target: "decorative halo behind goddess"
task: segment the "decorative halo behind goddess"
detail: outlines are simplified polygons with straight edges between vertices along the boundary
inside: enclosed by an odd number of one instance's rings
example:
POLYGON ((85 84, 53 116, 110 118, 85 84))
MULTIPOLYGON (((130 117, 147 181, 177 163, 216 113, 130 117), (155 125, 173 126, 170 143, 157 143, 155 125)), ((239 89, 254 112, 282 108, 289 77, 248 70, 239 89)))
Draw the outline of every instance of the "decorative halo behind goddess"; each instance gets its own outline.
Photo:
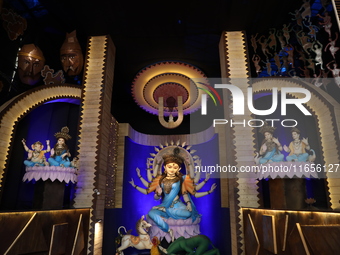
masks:
POLYGON ((216 184, 212 185, 209 191, 202 192, 198 192, 210 178, 210 174, 207 174, 205 180, 199 183, 200 177, 200 172, 194 173, 195 165, 200 165, 201 162, 198 156, 191 156, 196 150, 191 150, 191 146, 187 146, 183 142, 181 146, 179 141, 175 145, 172 141, 170 145, 166 144, 166 146, 155 147, 156 153, 149 153, 153 157, 147 159, 147 181, 142 177, 139 168, 136 169, 139 178, 146 188, 142 188, 136 185, 133 179, 129 182, 133 187, 143 194, 148 194, 154 191, 154 198, 162 202, 158 205, 153 207, 148 213, 148 220, 152 225, 150 232, 150 236, 157 236, 160 240, 166 238, 168 242, 172 241, 180 236, 189 237, 200 234, 199 224, 201 216, 197 212, 196 208, 191 196, 198 198, 209 194, 215 190, 216 184), (181 171, 183 164, 186 172, 181 171), (162 171, 162 165, 164 165, 164 171, 162 171))
MULTIPOLYGON (((152 165, 153 173, 153 177, 156 177, 158 174, 162 174, 161 164, 165 163, 165 158, 168 162, 171 158, 172 159, 176 160, 177 157, 181 157, 183 160, 182 164, 184 164, 186 171, 185 175, 189 175, 192 179, 195 175, 194 170, 194 166, 195 164, 194 159, 192 155, 190 155, 197 151, 193 150, 190 150, 192 146, 187 146, 187 148, 184 148, 186 144, 182 144, 182 147, 178 145, 172 145, 166 145, 165 147, 161 146, 161 151, 157 148, 154 149, 159 153, 155 154, 153 153, 149 154, 154 157, 152 158, 148 158, 148 160, 153 161, 152 165), (174 155, 174 151, 176 148, 176 156, 174 155)), ((198 156, 195 157, 198 158, 198 156)))

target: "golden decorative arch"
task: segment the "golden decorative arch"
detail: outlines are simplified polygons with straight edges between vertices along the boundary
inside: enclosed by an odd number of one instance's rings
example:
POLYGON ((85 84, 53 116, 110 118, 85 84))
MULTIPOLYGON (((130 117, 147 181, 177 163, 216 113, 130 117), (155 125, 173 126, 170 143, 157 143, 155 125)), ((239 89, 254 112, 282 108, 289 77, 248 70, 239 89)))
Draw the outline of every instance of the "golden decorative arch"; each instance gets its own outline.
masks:
POLYGON ((81 99, 81 87, 75 85, 65 84, 61 86, 47 85, 42 87, 38 87, 21 94, 13 98, 4 104, 0 108, 0 146, 4 149, 0 151, 0 188, 2 188, 3 184, 2 178, 4 173, 7 166, 8 157, 17 123, 21 119, 31 111, 44 103, 55 99, 66 98, 70 98, 81 99))
MULTIPOLYGON (((268 91, 272 91, 273 86, 279 89, 285 87, 298 87, 308 89, 311 93, 311 99, 306 104, 315 114, 316 119, 317 117, 320 132, 321 148, 325 165, 332 165, 340 163, 340 104, 327 93, 311 84, 299 79, 291 78, 293 79, 266 79, 252 83, 253 93, 258 93, 268 91)), ((331 209, 340 209, 340 205, 339 201, 340 195, 340 179, 335 178, 337 173, 335 172, 328 172, 327 175, 328 186, 330 195, 331 209)), ((291 93, 290 95, 296 98, 304 97, 304 95, 300 93, 291 93)))

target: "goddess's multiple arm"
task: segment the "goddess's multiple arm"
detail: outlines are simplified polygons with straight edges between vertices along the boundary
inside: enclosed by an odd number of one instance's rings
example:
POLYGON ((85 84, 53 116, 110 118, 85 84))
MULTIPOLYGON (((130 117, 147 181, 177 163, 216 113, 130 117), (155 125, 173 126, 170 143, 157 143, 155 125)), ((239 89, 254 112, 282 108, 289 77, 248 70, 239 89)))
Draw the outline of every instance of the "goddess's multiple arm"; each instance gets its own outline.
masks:
POLYGON ((148 190, 140 187, 134 184, 134 181, 132 177, 131 181, 128 182, 136 189, 140 192, 144 194, 148 194, 148 190))
MULTIPOLYGON (((136 168, 136 171, 139 178, 145 187, 148 187, 149 186, 149 182, 144 179, 141 175, 140 173, 140 169, 138 168, 136 168)), ((149 173, 151 171, 148 171, 148 175, 149 173)))
POLYGON ((152 173, 152 169, 151 167, 152 163, 151 162, 151 158, 148 158, 147 161, 146 165, 147 169, 147 176, 148 182, 151 182, 153 177, 152 173))
POLYGON ((208 195, 213 192, 216 188, 217 186, 215 182, 214 185, 213 183, 209 191, 203 192, 197 192, 193 195, 197 198, 202 197, 208 195))
MULTIPOLYGON (((157 160, 157 158, 153 159, 156 161, 154 163, 155 167, 152 172, 152 177, 154 178, 159 175, 161 175, 161 161, 157 160)), ((151 180, 150 181, 151 183, 151 180)))
POLYGON ((186 203, 186 207, 188 211, 192 211, 192 207, 190 198, 189 197, 188 193, 184 193, 183 196, 184 202, 186 203))
POLYGON ((207 182, 210 178, 210 173, 206 173, 206 175, 205 179, 201 182, 197 184, 196 183, 195 190, 197 191, 201 189, 207 182))
MULTIPOLYGON (((195 173, 194 179, 194 183, 197 184, 199 182, 200 178, 200 171, 197 171, 197 173, 195 169, 194 171, 194 175, 195 173)), ((196 163, 198 168, 200 169, 201 165, 201 161, 199 158, 194 162, 196 163)))
MULTIPOLYGON (((159 178, 154 178, 152 182, 150 183, 143 178, 140 173, 140 169, 136 167, 136 171, 139 178, 145 187, 147 187, 146 189, 140 187, 135 184, 133 178, 129 182, 132 186, 140 192, 144 194, 148 194, 152 192, 153 191, 155 191, 155 196, 154 196, 156 200, 160 199, 162 193, 162 189, 158 184, 159 178), (152 183, 155 187, 150 189, 151 185, 152 183)), ((214 185, 213 183, 209 191, 201 192, 195 192, 199 190, 206 184, 210 177, 210 173, 207 173, 206 176, 205 180, 204 180, 200 183, 196 185, 194 183, 192 179, 190 178, 191 185, 192 183, 194 187, 195 188, 191 191, 188 192, 197 198, 205 196, 213 192, 217 186, 214 182, 214 185)), ((188 195, 187 191, 185 191, 183 195, 185 202, 187 202, 186 199, 188 195)))

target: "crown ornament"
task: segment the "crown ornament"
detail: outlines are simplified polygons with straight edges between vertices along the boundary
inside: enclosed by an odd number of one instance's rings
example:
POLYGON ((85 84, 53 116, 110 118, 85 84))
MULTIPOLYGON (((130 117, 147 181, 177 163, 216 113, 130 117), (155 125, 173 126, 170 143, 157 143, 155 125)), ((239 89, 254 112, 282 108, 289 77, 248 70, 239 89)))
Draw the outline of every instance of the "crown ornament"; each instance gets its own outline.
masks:
POLYGON ((301 133, 299 129, 295 127, 294 126, 291 130, 291 133, 295 132, 299 134, 301 133))
POLYGON ((61 127, 61 131, 54 134, 54 135, 57 139, 62 138, 66 140, 64 141, 71 139, 72 137, 68 134, 69 132, 69 128, 66 126, 62 128, 61 127))
POLYGON ((269 126, 267 122, 265 122, 263 126, 259 129, 259 132, 263 134, 264 136, 265 132, 269 132, 269 133, 273 134, 276 128, 277 127, 269 126))
POLYGON ((163 156, 164 164, 165 165, 169 163, 175 163, 179 166, 183 165, 184 159, 181 155, 180 157, 180 151, 178 147, 177 147, 173 149, 173 154, 168 154, 163 156))

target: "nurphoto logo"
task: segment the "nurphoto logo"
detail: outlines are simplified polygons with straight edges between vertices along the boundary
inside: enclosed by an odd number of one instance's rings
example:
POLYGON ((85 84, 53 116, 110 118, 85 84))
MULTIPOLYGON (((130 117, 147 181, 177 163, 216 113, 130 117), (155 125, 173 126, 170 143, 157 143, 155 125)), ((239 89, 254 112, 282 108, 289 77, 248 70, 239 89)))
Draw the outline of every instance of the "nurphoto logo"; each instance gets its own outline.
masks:
MULTIPOLYGON (((215 84, 214 88, 228 89, 231 93, 233 98, 232 102, 233 116, 244 115, 245 111, 245 103, 247 103, 247 106, 250 112, 253 114, 261 116, 266 116, 271 114, 275 112, 278 106, 278 88, 273 86, 272 91, 272 104, 270 108, 265 110, 259 110, 254 107, 253 96, 253 88, 248 86, 247 91, 247 101, 245 98, 243 91, 238 87, 234 85, 230 84, 215 84)), ((284 87, 280 89, 281 95, 281 115, 286 117, 287 113, 287 105, 294 105, 306 116, 311 116, 312 114, 307 110, 303 104, 308 102, 311 98, 311 93, 307 89, 295 87, 284 87), (293 93, 300 93, 305 96, 301 98, 288 98, 287 95, 293 93)), ((275 122, 279 121, 283 127, 294 127, 299 123, 294 119, 267 119, 263 120, 259 119, 255 119, 238 121, 223 119, 213 119, 213 126, 230 123, 230 126, 235 125, 240 125, 254 127, 261 127, 267 122, 271 123, 272 128, 275 122)), ((201 103, 201 115, 207 115, 207 94, 202 94, 201 103)))

